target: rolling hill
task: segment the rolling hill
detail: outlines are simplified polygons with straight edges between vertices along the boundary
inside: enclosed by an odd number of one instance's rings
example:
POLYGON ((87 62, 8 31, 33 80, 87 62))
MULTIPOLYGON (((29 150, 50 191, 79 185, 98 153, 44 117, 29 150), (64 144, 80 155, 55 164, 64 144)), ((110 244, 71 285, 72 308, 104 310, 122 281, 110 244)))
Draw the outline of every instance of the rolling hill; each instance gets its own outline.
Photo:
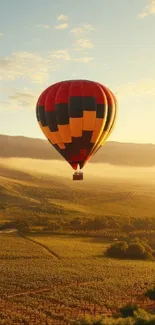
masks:
MULTIPOLYGON (((14 222, 15 220, 22 224, 26 221, 29 225, 46 227, 50 224, 56 223, 62 226, 70 223, 70 221, 79 218, 84 221, 96 218, 115 218, 118 220, 123 220, 123 223, 128 222, 129 218, 154 218, 155 204, 154 195, 155 183, 146 182, 141 180, 139 181, 122 177, 119 180, 112 177, 111 172, 106 178, 87 175, 86 179, 82 182, 74 182, 66 177, 57 176, 51 167, 53 174, 48 172, 48 165, 47 168, 47 173, 43 174, 40 168, 37 169, 37 162, 35 161, 36 170, 28 169, 28 163, 26 159, 27 170, 22 168, 24 159, 20 159, 20 163, 17 158, 15 161, 11 160, 10 165, 6 166, 0 162, 0 221, 1 225, 7 222, 14 222)), ((64 163, 60 162, 62 169, 64 163)), ((52 164, 57 164, 54 160, 52 164)), ((45 166, 49 163, 46 161, 45 166)), ((31 159, 29 163, 31 166, 31 159)))
MULTIPOLYGON (((111 241, 125 234, 135 237, 147 238, 154 243, 155 221, 155 202, 154 198, 155 186, 155 168, 151 167, 123 166, 117 166, 118 162, 115 158, 116 166, 101 162, 88 164, 83 182, 73 182, 68 174, 72 169, 59 159, 45 140, 10 137, 1 137, 0 178, 0 226, 1 294, 1 308, 3 317, 7 323, 16 321, 33 323, 43 324, 46 316, 47 323, 62 324, 69 324, 67 318, 74 319, 86 313, 91 316, 93 310, 97 316, 102 312, 105 316, 117 312, 119 307, 133 300, 145 304, 143 296, 145 291, 153 283, 155 266, 153 261, 127 261, 107 258, 104 254, 111 241), (16 230, 9 232, 9 228, 16 230)), ((118 148, 125 145, 116 143, 107 143, 101 154, 104 162, 104 151, 113 153, 112 146, 116 149, 118 155, 118 148)), ((110 153, 105 155, 108 162, 112 161, 110 153)), ((122 162, 125 157, 120 155, 120 159, 122 162)))
POLYGON ((155 185, 154 168, 146 167, 153 165, 155 161, 155 145, 126 144, 113 142, 108 142, 92 160, 88 165, 85 172, 85 178, 83 182, 73 182, 69 175, 72 171, 69 165, 60 158, 58 154, 47 141, 22 137, 0 136, 0 223, 11 222, 15 220, 22 223, 25 219, 30 224, 44 226, 55 221, 63 226, 76 218, 80 218, 84 220, 95 218, 114 217, 120 220, 126 220, 133 217, 146 218, 154 218, 155 204, 154 195, 155 185), (138 167, 139 164, 144 167, 138 167))
MULTIPOLYGON (((114 165, 137 166, 155 166, 155 145, 151 144, 139 144, 127 143, 111 142, 107 142, 96 154, 91 160, 91 162, 98 163, 108 163, 114 165)), ((49 160, 64 160, 55 149, 49 144, 47 140, 38 139, 19 136, 12 136, 0 135, 0 158, 19 157, 49 160)))

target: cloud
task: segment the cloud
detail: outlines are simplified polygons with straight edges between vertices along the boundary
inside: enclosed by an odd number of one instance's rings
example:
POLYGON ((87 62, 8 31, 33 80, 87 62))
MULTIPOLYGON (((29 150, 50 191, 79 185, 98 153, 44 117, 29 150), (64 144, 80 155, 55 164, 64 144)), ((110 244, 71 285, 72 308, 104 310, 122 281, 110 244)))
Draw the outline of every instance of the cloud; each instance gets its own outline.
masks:
POLYGON ((134 96, 142 96, 151 95, 155 95, 155 79, 141 79, 139 81, 122 85, 116 89, 116 93, 117 97, 122 98, 134 96))
MULTIPOLYGON (((80 26, 74 28, 70 31, 74 37, 73 45, 73 49, 74 51, 78 51, 89 50, 93 48, 94 46, 93 42, 89 39, 87 38, 88 34, 89 33, 96 30, 94 26, 90 24, 84 24, 80 26)), ((83 62, 88 62, 94 60, 94 58, 90 57, 89 57, 89 53, 88 56, 88 57, 82 56, 82 57, 78 59, 74 59, 83 62)))
POLYGON ((89 32, 97 30, 93 26, 89 24, 84 24, 84 25, 80 27, 76 27, 72 29, 71 28, 71 33, 72 33, 76 36, 78 36, 82 34, 88 33, 89 32))
POLYGON ((144 8, 138 15, 138 18, 142 19, 146 17, 147 16, 151 15, 155 15, 155 0, 149 0, 148 3, 149 4, 145 7, 144 8))
POLYGON ((1 33, 0 31, 0 37, 4 36, 3 35, 2 31, 1 33))
POLYGON ((36 95, 33 93, 27 92, 21 91, 23 92, 18 91, 8 96, 8 100, 10 104, 9 106, 15 107, 18 108, 18 107, 23 108, 29 108, 31 109, 35 107, 37 102, 38 94, 36 95))
POLYGON ((58 17, 57 15, 57 21, 62 21, 63 23, 57 25, 53 28, 60 30, 63 30, 68 28, 68 21, 67 23, 68 19, 68 16, 66 16, 62 14, 61 13, 58 17))
POLYGON ((68 16, 66 16, 62 14, 61 13, 58 17, 57 15, 57 20, 60 21, 67 21, 68 20, 68 16))
POLYGON ((92 57, 81 57, 77 58, 73 58, 73 61, 82 62, 87 63, 94 60, 94 58, 92 57))
POLYGON ((63 49, 65 50, 56 50, 52 52, 51 57, 55 58, 59 60, 69 61, 73 61, 87 63, 95 59, 92 57, 85 56, 81 57, 75 57, 70 54, 68 49, 63 49))
MULTIPOLYGON (((46 54, 42 55, 37 53, 29 52, 13 52, 10 56, 6 57, 0 59, 0 80, 6 81, 23 80, 38 84, 47 83, 51 72, 56 71, 61 65, 62 61, 76 61, 88 63, 94 59, 87 54, 88 53, 83 53, 82 57, 76 57, 72 52, 67 49, 58 49, 46 54)), ((84 48, 89 48, 90 44, 84 40, 79 44, 84 48)))
POLYGON ((76 40, 75 44, 75 48, 78 49, 89 49, 93 48, 93 44, 90 40, 86 39, 80 39, 76 40))
POLYGON ((0 80, 6 80, 25 79, 31 81, 31 82, 40 83, 46 82, 48 80, 49 72, 56 70, 57 66, 53 63, 51 58, 47 55, 48 56, 41 56, 40 54, 28 52, 15 52, 9 57, 4 58, 0 60, 0 80))
POLYGON ((40 86, 41 87, 37 87, 37 91, 36 89, 32 91, 33 90, 28 88, 16 89, 12 88, 8 88, 6 93, 5 96, 6 97, 5 100, 1 100, 0 103, 0 109, 4 110, 9 109, 9 110, 26 109, 26 110, 29 109, 33 110, 35 109, 37 100, 39 96, 42 91, 42 87, 40 86))
POLYGON ((44 29, 50 29, 51 27, 47 24, 40 24, 36 25, 36 27, 40 27, 44 29))
POLYGON ((58 59, 63 59, 61 60, 67 61, 71 60, 71 57, 68 50, 66 49, 62 50, 56 50, 52 52, 51 57, 58 59))
POLYGON ((68 23, 65 23, 57 25, 56 24, 55 29, 58 29, 63 30, 68 28, 68 23))

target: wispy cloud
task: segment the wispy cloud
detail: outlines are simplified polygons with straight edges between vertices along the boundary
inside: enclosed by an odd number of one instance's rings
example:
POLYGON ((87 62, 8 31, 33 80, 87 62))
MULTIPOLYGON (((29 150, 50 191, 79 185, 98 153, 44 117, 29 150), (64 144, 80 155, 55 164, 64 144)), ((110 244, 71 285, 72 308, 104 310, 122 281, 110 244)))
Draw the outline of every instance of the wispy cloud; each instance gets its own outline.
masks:
POLYGON ((62 23, 60 23, 54 27, 56 29, 63 30, 68 28, 68 16, 61 14, 57 16, 57 21, 60 22, 62 23))
POLYGON ((39 86, 38 89, 32 91, 31 89, 27 88, 18 89, 10 88, 6 91, 5 95, 7 95, 7 97, 5 100, 1 101, 0 102, 0 108, 4 110, 9 109, 9 110, 26 109, 26 110, 29 109, 33 110, 35 109, 37 100, 42 90, 41 86, 40 88, 39 86))
POLYGON ((87 63, 94 60, 94 57, 80 57, 78 58, 73 58, 73 61, 82 62, 87 63))
POLYGON ((68 21, 68 16, 61 14, 57 16, 57 20, 60 21, 68 21))
POLYGON ((90 24, 84 24, 77 27, 73 28, 72 28, 70 32, 71 32, 74 37, 73 46, 76 51, 88 49, 92 49, 94 46, 93 42, 88 38, 88 34, 91 32, 94 32, 96 30, 94 26, 90 24))
POLYGON ((155 79, 142 79, 136 82, 131 82, 127 84, 121 85, 116 89, 117 97, 122 98, 134 96, 141 96, 151 95, 155 95, 155 79))
POLYGON ((32 82, 39 83, 45 82, 48 80, 49 72, 56 69, 56 67, 52 60, 49 56, 41 56, 40 54, 28 52, 18 52, 14 53, 9 57, 4 58, 0 60, 0 80, 13 80, 21 78, 24 79, 28 80, 32 82))
POLYGON ((83 36, 83 34, 88 33, 92 31, 95 31, 96 30, 95 27, 90 24, 84 24, 84 25, 77 27, 76 27, 72 29, 71 28, 71 33, 75 35, 76 36, 78 36, 82 34, 83 36))
MULTIPOLYGON (((59 15, 58 15, 56 19, 58 22, 58 24, 54 26, 54 27, 56 29, 61 29, 59 30, 67 29, 68 27, 68 16, 66 16, 62 14, 61 14, 59 15)), ((37 24, 36 27, 39 27, 45 29, 52 29, 53 27, 53 26, 51 26, 48 24, 37 24)))
POLYGON ((145 6, 142 11, 138 14, 138 18, 141 19, 145 18, 147 16, 151 15, 155 15, 155 0, 148 0, 148 5, 145 6))
POLYGON ((46 24, 39 24, 35 26, 38 27, 45 29, 50 29, 52 27, 50 25, 46 24))
POLYGON ((61 60, 67 61, 71 60, 71 57, 69 53, 68 49, 63 49, 65 50, 57 50, 53 51, 51 55, 50 56, 57 59, 63 59, 61 60))
POLYGON ((29 92, 18 91, 8 96, 9 101, 11 106, 13 107, 26 108, 26 109, 29 108, 31 109, 35 107, 36 106, 37 96, 39 94, 33 94, 29 92))
POLYGON ((81 39, 83 38, 76 40, 75 44, 73 45, 75 45, 75 49, 89 49, 93 48, 93 44, 90 40, 86 39, 81 39))
POLYGON ((2 37, 4 35, 1 31, 0 33, 0 37, 2 37))
POLYGON ((91 40, 81 38, 81 39, 76 40, 73 45, 73 47, 75 51, 84 50, 89 50, 93 48, 94 46, 92 42, 93 41, 89 41, 91 40))
MULTIPOLYGON (((25 52, 14 52, 11 56, 0 59, 0 80, 12 80, 23 79, 35 83, 43 83, 48 82, 48 79, 51 72, 57 70, 61 65, 62 61, 76 61, 83 62, 87 63, 93 60, 93 58, 86 54, 82 55, 82 57, 77 57, 71 53, 70 53, 69 49, 58 49, 60 50, 55 50, 43 56, 37 53, 25 52)), ((88 45, 86 42, 85 46, 88 47, 88 45)))
POLYGON ((87 63, 94 60, 94 58, 93 57, 85 56, 80 57, 76 57, 70 53, 68 49, 63 49, 65 50, 56 50, 52 52, 50 56, 53 58, 55 58, 62 61, 62 60, 65 61, 73 61, 87 63))
POLYGON ((64 23, 62 24, 57 25, 56 24, 55 29, 63 30, 68 28, 68 23, 64 23))

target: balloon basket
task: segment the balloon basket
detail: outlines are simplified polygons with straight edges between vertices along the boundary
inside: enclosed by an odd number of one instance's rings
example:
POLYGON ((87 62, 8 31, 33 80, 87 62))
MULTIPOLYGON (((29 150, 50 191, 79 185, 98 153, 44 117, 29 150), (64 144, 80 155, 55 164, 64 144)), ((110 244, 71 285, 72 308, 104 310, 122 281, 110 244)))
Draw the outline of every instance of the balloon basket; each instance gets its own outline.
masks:
POLYGON ((73 180, 83 180, 83 172, 77 171, 79 172, 75 172, 73 175, 73 180))

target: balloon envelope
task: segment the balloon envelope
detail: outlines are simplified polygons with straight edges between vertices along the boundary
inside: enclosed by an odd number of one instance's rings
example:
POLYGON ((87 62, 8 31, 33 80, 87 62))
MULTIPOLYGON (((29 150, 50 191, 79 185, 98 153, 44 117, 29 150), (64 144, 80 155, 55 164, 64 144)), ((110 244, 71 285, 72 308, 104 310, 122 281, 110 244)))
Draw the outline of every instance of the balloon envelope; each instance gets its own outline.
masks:
POLYGON ((113 93, 108 88, 101 84, 93 81, 85 80, 66 80, 53 84, 43 91, 37 102, 36 109, 36 116, 41 129, 48 140, 72 167, 75 171, 79 166, 81 170, 85 164, 100 148, 104 143, 114 128, 117 112, 117 101, 113 93))

